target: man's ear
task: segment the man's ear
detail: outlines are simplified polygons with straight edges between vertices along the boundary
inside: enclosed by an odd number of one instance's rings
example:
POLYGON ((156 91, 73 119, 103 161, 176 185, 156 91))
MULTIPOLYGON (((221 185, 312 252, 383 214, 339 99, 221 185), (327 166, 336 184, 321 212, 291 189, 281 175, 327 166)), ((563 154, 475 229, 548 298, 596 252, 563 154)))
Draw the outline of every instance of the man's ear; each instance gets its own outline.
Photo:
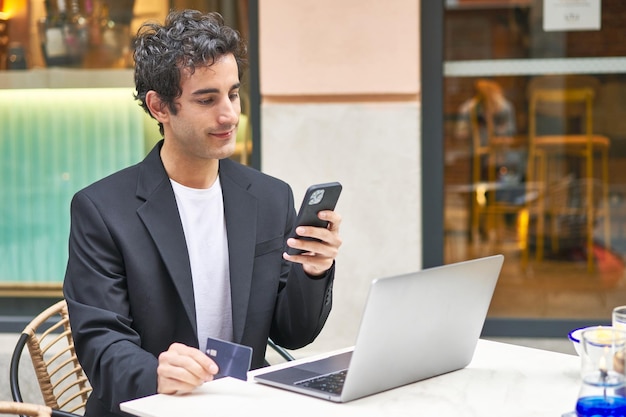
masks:
POLYGON ((169 119, 169 110, 166 103, 162 101, 158 94, 155 91, 151 90, 146 93, 146 104, 152 115, 158 122, 163 123, 167 122, 169 119))

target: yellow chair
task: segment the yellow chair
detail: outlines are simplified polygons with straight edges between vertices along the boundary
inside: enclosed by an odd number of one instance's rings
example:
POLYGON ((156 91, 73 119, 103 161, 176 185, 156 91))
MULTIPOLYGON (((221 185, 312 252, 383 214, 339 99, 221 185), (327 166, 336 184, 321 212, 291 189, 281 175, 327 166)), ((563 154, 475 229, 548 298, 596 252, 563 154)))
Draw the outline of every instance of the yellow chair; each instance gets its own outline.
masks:
POLYGON ((247 165, 249 161, 249 158, 252 152, 252 134, 248 116, 242 113, 239 118, 239 122, 236 139, 235 151, 233 157, 241 163, 247 165))
MULTIPOLYGON (((596 221, 601 218, 605 248, 610 248, 610 233, 608 153, 610 142, 608 137, 594 133, 593 118, 594 86, 584 86, 582 82, 574 83, 566 80, 550 85, 550 80, 541 85, 537 82, 530 90, 528 184, 539 190, 539 198, 529 208, 529 213, 536 223, 536 261, 544 259, 546 232, 546 220, 549 220, 549 236, 552 250, 558 250, 561 238, 575 225, 571 220, 584 219, 582 231, 587 260, 587 267, 590 272, 594 270, 594 230, 596 221), (543 120, 552 117, 561 118, 561 125, 572 125, 563 131, 542 133, 538 126, 540 117, 547 113, 543 120), (573 174, 576 162, 581 168, 577 174, 573 174), (599 157, 599 166, 595 161, 599 157)), ((523 259, 528 260, 528 241, 523 259)))
POLYGON ((241 110, 236 138, 235 151, 231 158, 247 166, 253 150, 252 137, 252 126, 250 120, 250 107, 248 95, 244 92, 240 90, 241 110))
POLYGON ((53 410, 66 411, 63 415, 80 414, 84 413, 86 402, 91 391, 89 383, 77 359, 71 332, 66 301, 61 300, 41 313, 30 322, 21 333, 13 353, 10 366, 10 384, 13 400, 19 402, 23 402, 19 379, 19 367, 24 347, 28 348, 45 405, 53 410))
MULTIPOLYGON (((494 101, 489 99, 489 90, 495 88, 499 91, 499 86, 488 80, 479 80, 476 85, 478 93, 473 99, 473 105, 470 110, 469 115, 472 145, 472 182, 474 189, 472 200, 471 235, 476 242, 481 234, 481 228, 489 235, 489 239, 498 242, 502 242, 502 232, 505 228, 503 224, 504 216, 513 215, 516 220, 515 230, 520 245, 524 240, 523 235, 523 224, 519 225, 518 218, 519 214, 525 209, 525 191, 522 184, 509 184, 502 180, 508 175, 504 162, 509 152, 518 152, 526 147, 525 138, 518 135, 509 134, 503 135, 497 133, 494 124, 494 120, 497 114, 494 101), (496 198, 499 191, 517 194, 516 202, 512 198, 504 199, 496 198)), ((520 171, 525 171, 525 164, 516 168, 520 171)), ((517 172, 518 178, 522 176, 522 172, 517 172)))

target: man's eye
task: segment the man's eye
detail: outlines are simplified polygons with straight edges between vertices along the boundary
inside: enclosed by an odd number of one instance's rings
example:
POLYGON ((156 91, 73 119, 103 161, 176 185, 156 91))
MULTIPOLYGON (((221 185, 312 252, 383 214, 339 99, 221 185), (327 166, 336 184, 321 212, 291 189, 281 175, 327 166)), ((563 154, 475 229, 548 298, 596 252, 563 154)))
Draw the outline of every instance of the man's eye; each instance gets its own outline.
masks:
POLYGON ((235 100, 239 98, 239 94, 237 91, 236 93, 232 93, 230 94, 230 98, 231 100, 235 100))

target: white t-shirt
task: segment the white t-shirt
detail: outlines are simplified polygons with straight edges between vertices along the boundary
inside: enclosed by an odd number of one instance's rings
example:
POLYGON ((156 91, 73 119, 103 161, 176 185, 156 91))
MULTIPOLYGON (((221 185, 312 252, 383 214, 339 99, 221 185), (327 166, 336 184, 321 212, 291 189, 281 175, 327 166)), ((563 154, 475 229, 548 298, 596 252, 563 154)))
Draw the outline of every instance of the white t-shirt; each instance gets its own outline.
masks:
POLYGON ((184 186, 171 180, 175 195, 188 249, 193 282, 199 345, 200 349, 204 352, 206 348, 206 338, 211 337, 231 341, 233 337, 232 313, 228 245, 221 185, 218 177, 214 184, 209 189, 195 189, 184 186))

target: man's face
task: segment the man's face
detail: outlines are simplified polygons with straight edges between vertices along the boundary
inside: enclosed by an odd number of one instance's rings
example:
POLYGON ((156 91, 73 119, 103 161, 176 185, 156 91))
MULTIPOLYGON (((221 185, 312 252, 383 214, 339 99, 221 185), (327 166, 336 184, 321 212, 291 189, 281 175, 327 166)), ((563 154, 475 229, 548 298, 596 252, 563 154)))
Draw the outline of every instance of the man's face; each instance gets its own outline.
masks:
POLYGON ((241 110, 239 92, 240 84, 236 60, 232 54, 222 56, 213 65, 206 67, 197 67, 192 75, 186 70, 182 70, 181 83, 182 94, 174 103, 177 109, 176 116, 169 111, 169 123, 164 124, 166 140, 176 149, 180 156, 186 159, 219 159, 226 158, 232 155, 235 149, 237 127, 241 110))

